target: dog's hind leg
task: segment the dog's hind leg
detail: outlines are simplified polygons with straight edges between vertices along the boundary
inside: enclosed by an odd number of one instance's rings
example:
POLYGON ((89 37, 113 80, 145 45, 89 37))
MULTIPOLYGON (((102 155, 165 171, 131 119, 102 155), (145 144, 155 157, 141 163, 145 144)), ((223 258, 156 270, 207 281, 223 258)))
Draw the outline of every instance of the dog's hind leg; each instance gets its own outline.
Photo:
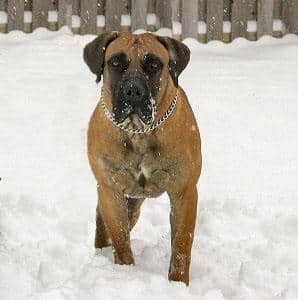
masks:
POLYGON ((107 247, 111 245, 107 231, 104 223, 98 206, 96 210, 96 224, 95 243, 95 248, 102 248, 107 247))
POLYGON ((146 198, 135 198, 127 196, 125 196, 126 202, 127 200, 128 211, 128 215, 130 227, 130 231, 131 231, 137 222, 140 215, 140 209, 142 204, 145 199, 146 198))

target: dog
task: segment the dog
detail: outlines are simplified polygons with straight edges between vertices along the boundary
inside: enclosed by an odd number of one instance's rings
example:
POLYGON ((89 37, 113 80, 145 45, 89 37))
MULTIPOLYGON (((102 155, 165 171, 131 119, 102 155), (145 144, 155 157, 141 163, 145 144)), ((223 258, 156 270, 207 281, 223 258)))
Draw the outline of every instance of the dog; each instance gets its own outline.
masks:
POLYGON ((172 38, 156 36, 150 33, 138 34, 112 32, 102 34, 84 47, 83 57, 91 72, 95 74, 98 83, 103 75, 103 85, 101 98, 89 122, 88 135, 88 156, 91 168, 97 181, 98 203, 96 214, 96 225, 95 248, 101 248, 113 245, 116 264, 134 265, 134 259, 130 244, 130 232, 138 220, 141 206, 145 198, 157 197, 165 192, 169 195, 171 206, 170 220, 171 226, 171 258, 168 276, 169 281, 180 281, 189 284, 189 271, 197 208, 197 184, 201 171, 201 140, 196 120, 184 91, 178 84, 178 78, 189 62, 190 52, 186 45, 172 38))

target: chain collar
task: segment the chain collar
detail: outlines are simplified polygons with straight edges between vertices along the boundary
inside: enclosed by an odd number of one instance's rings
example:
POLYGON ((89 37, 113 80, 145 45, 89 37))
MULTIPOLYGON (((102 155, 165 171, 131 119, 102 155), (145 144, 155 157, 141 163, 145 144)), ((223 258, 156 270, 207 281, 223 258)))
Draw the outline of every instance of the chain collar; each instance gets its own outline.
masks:
MULTIPOLYGON (((104 92, 104 88, 102 87, 100 100, 105 116, 117 127, 126 132, 134 134, 142 134, 147 133, 154 130, 162 124, 170 117, 174 110, 178 101, 179 93, 177 88, 176 94, 170 105, 167 110, 161 118, 150 126, 146 128, 128 128, 124 127, 123 123, 117 123, 115 120, 114 116, 109 110, 105 102, 104 95, 103 90, 104 92)), ((152 108, 153 120, 156 114, 156 106, 155 101, 152 101, 152 108)))

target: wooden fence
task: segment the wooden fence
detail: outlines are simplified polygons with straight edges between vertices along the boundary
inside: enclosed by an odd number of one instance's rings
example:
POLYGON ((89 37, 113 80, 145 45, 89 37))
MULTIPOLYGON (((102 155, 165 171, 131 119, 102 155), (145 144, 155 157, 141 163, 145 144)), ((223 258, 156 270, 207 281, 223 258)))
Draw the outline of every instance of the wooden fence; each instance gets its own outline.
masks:
POLYGON ((298 0, 0 0, 0 32, 5 33, 14 30, 21 30, 28 33, 39 27, 44 27, 54 31, 66 25, 76 34, 96 34, 113 30, 132 31, 139 29, 154 31, 165 27, 171 29, 175 38, 182 39, 189 37, 195 38, 204 43, 213 40, 221 40, 227 43, 238 37, 243 37, 251 40, 255 40, 264 35, 272 35, 276 37, 281 37, 287 33, 298 34, 298 0))

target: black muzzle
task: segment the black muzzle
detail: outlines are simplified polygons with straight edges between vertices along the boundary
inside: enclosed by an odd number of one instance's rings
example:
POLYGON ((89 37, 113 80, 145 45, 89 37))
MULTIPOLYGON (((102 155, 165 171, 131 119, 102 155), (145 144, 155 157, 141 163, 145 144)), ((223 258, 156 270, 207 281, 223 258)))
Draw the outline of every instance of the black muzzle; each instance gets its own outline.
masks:
POLYGON ((150 91, 145 79, 138 77, 134 76, 124 80, 120 83, 118 85, 115 92, 115 100, 113 104, 113 114, 114 112, 116 122, 121 123, 128 117, 132 114, 137 114, 142 121, 147 125, 151 124, 153 121, 153 108, 151 98, 150 91))

